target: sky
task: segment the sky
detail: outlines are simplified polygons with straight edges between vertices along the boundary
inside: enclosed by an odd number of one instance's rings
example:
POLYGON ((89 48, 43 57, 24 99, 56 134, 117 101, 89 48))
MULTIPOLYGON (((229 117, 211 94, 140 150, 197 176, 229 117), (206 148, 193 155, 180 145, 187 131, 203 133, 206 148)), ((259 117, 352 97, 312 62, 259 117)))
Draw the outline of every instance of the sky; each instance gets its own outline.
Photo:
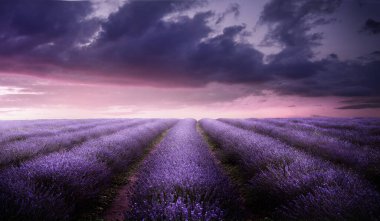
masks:
POLYGON ((89 1, 25 0, 0 0, 0 119, 98 118, 141 117, 211 118, 228 117, 235 118, 258 117, 309 117, 322 116, 345 117, 380 117, 380 12, 380 0, 145 0, 93 0, 89 1))

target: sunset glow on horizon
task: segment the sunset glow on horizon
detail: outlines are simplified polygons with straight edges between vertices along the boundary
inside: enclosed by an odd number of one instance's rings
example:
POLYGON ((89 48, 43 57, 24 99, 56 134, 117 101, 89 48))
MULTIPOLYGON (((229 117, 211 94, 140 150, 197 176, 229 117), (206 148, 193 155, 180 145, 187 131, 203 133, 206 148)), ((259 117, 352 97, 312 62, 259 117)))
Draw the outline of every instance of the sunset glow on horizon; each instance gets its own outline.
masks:
POLYGON ((235 0, 144 1, 120 0, 64 1, 42 0, 36 1, 0 1, 0 120, 22 119, 83 118, 222 118, 314 117, 319 116, 344 117, 380 117, 380 30, 379 3, 372 1, 327 1, 235 0))

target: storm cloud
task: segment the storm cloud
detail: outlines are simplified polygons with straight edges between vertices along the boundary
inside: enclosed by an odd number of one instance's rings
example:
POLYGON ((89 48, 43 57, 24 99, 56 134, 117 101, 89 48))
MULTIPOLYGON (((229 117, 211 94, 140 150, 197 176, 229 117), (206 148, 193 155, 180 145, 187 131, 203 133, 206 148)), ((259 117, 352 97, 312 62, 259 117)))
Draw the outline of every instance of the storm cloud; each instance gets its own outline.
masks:
POLYGON ((359 99, 346 100, 342 101, 343 106, 337 107, 337 109, 361 109, 376 108, 380 108, 380 99, 366 98, 357 98, 359 99))
POLYGON ((380 21, 376 21, 373 19, 368 19, 365 23, 363 30, 364 31, 371 34, 380 34, 380 21))
MULTIPOLYGON (((278 94, 289 94, 303 96, 340 96, 344 97, 367 96, 373 97, 380 96, 380 61, 378 56, 372 55, 370 60, 340 60, 338 55, 333 53, 324 58, 317 58, 316 48, 323 44, 324 34, 318 28, 336 22, 334 14, 342 4, 342 0, 317 0, 313 1, 299 0, 284 1, 280 0, 271 0, 263 7, 258 24, 268 29, 261 44, 265 46, 279 48, 279 52, 266 55, 247 38, 254 36, 249 25, 241 22, 233 25, 224 23, 225 17, 231 13, 235 18, 240 16, 240 6, 236 3, 232 4, 221 13, 208 9, 206 1, 128 1, 106 18, 99 18, 90 16, 95 9, 92 2, 39 0, 35 1, 18 0, 14 1, 0 1, 0 70, 9 73, 19 73, 61 78, 95 83, 100 80, 107 83, 152 85, 158 87, 201 87, 213 82, 229 84, 242 84, 273 91, 278 94), (224 25, 218 32, 215 25, 224 25)), ((368 20, 365 24, 365 30, 373 34, 379 34, 378 21, 368 20)), ((380 48, 374 48, 377 52, 380 48)))
POLYGON ((52 54, 61 52, 71 48, 74 44, 85 40, 92 31, 94 27, 93 21, 85 21, 85 17, 91 12, 91 6, 90 2, 73 2, 42 0, 35 1, 15 0, 5 0, 0 2, 0 56, 9 58, 13 56, 18 57, 29 57, 38 56, 42 59, 48 57, 52 54))

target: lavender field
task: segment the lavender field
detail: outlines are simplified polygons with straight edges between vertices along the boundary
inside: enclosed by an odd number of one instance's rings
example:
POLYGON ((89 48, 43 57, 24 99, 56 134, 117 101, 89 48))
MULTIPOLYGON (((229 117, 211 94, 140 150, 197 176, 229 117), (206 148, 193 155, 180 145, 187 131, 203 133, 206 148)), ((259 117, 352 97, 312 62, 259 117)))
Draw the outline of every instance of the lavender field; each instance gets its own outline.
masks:
POLYGON ((281 118, 275 119, 204 119, 197 121, 193 119, 116 119, 0 121, 0 220, 380 220, 380 118, 281 118))

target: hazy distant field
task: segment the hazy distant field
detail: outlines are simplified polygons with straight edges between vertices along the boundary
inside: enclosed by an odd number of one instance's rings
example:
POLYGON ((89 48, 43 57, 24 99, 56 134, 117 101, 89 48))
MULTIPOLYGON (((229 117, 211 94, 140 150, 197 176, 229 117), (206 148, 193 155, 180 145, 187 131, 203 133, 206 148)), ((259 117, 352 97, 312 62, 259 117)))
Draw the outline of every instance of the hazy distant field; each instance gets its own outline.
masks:
POLYGON ((197 121, 190 119, 116 119, 68 120, 0 121, 0 220, 150 220, 262 220, 267 218, 271 220, 379 220, 380 213, 380 119, 368 118, 352 118, 348 119, 334 118, 294 118, 290 119, 204 119, 197 121))

